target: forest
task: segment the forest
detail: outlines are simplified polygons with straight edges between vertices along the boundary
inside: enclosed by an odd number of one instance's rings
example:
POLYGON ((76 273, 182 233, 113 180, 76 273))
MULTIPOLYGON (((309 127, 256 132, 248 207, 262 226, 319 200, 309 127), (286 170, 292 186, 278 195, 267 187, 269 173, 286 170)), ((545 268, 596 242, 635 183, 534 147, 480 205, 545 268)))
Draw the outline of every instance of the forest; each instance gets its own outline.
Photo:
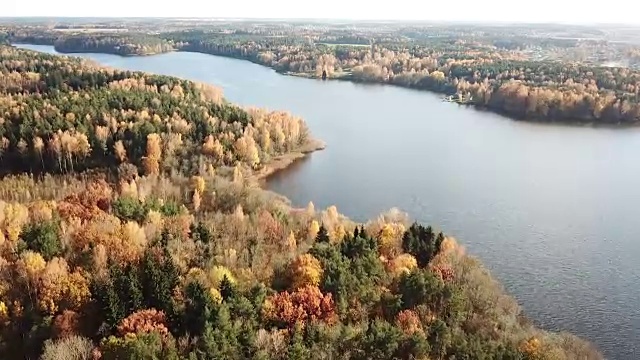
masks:
POLYGON ((592 28, 516 27, 507 29, 487 26, 447 27, 392 24, 357 24, 351 27, 327 24, 240 23, 193 23, 168 20, 163 24, 145 23, 113 23, 49 27, 11 24, 3 26, 9 41, 54 45, 59 52, 102 52, 123 55, 149 55, 172 51, 192 51, 244 59, 273 68, 282 73, 299 76, 382 83, 438 92, 451 96, 459 103, 488 109, 518 119, 535 121, 604 124, 637 124, 640 120, 640 49, 625 37, 611 39, 618 32, 592 28))
POLYGON ((227 102, 218 88, 170 77, 100 67, 90 61, 0 46, 0 314, 0 353, 11 359, 369 359, 603 359, 592 345, 568 333, 551 333, 535 327, 477 259, 467 254, 459 242, 430 226, 413 222, 396 208, 365 223, 354 223, 333 206, 318 211, 311 202, 306 208, 292 208, 285 198, 260 188, 260 176, 277 160, 297 152, 313 141, 302 119, 284 112, 240 107, 227 102))

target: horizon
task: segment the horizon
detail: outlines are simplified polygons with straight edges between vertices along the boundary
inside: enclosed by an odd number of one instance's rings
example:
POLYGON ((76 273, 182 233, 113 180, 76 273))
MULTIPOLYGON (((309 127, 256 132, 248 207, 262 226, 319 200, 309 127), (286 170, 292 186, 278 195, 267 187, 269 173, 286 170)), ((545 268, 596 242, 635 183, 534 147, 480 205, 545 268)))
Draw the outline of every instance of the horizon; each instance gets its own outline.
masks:
POLYGON ((164 3, 160 5, 146 1, 132 2, 124 0, 111 0, 106 8, 97 9, 80 0, 62 0, 54 2, 42 0, 35 0, 27 3, 12 3, 2 10, 4 14, 0 18, 95 18, 144 19, 165 18, 169 19, 280 20, 347 21, 360 22, 373 21, 408 22, 532 24, 619 25, 640 25, 640 20, 635 16, 636 10, 640 10, 640 4, 627 0, 615 0, 608 2, 606 7, 590 7, 586 8, 570 2, 560 2, 552 0, 538 0, 534 7, 523 11, 508 0, 487 0, 480 6, 473 0, 458 0, 455 5, 456 13, 449 8, 433 6, 416 0, 410 0, 398 6, 390 8, 379 3, 360 4, 335 0, 327 0, 320 6, 304 6, 293 0, 274 0, 268 3, 252 0, 241 0, 221 4, 201 3, 195 0, 184 0, 177 4, 164 3))
POLYGON ((337 17, 331 18, 309 17, 263 17, 219 16, 104 16, 86 16, 82 15, 60 16, 38 15, 17 15, 13 16, 0 16, 0 20, 18 20, 22 19, 47 20, 90 20, 95 21, 114 20, 118 21, 139 20, 170 20, 187 21, 191 20, 216 22, 217 21, 284 21, 297 22, 301 21, 322 23, 331 22, 366 23, 396 23, 419 24, 458 24, 491 25, 499 26, 510 25, 561 25, 584 26, 625 26, 640 27, 640 22, 636 23, 624 22, 608 22, 586 21, 582 22, 574 21, 541 21, 491 20, 453 19, 447 20, 423 19, 368 18, 366 19, 350 18, 341 18, 337 17))

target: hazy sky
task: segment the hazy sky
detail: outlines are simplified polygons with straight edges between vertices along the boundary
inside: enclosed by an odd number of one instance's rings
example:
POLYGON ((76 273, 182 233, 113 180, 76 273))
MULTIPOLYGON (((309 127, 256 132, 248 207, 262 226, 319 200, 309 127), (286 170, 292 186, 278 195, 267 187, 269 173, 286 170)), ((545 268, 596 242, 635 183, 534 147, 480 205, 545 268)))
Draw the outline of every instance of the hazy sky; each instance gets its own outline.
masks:
POLYGON ((640 8, 640 1, 632 0, 587 1, 565 0, 533 0, 529 1, 507 0, 410 0, 398 1, 364 0, 357 1, 337 0, 310 1, 306 0, 180 0, 174 1, 158 0, 154 1, 122 0, 91 1, 87 0, 4 0, 0 10, 0 16, 72 16, 139 17, 143 16, 158 17, 241 17, 264 18, 331 18, 354 19, 443 20, 478 21, 511 21, 585 23, 601 22, 606 23, 640 23, 638 12, 640 8))

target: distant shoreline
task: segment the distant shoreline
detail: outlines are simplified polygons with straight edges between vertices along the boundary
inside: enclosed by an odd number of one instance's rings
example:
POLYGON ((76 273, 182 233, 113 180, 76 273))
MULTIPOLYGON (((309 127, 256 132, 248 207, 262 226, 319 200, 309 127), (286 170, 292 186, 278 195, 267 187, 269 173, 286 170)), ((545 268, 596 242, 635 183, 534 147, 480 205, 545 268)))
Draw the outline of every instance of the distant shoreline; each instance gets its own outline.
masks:
MULTIPOLYGON (((195 49, 174 49, 170 51, 139 54, 122 54, 115 51, 111 52, 106 51, 68 50, 62 50, 58 48, 53 44, 43 43, 16 42, 10 44, 13 46, 25 45, 46 46, 52 46, 55 51, 63 55, 84 54, 106 54, 124 57, 147 57, 169 53, 176 52, 197 53, 239 60, 247 61, 260 66, 271 69, 281 75, 320 80, 320 78, 312 73, 300 72, 282 71, 270 66, 261 63, 252 58, 235 56, 223 54, 215 54, 195 49)), ((558 120, 552 121, 536 118, 518 117, 496 108, 473 103, 466 103, 464 104, 456 103, 457 105, 472 107, 477 110, 486 111, 503 116, 514 121, 518 121, 538 124, 600 128, 634 128, 640 126, 640 122, 625 123, 621 122, 617 123, 601 123, 593 121, 586 121, 578 120, 574 121, 566 120, 558 120)), ((364 84, 375 84, 387 86, 393 86, 413 90, 429 92, 434 94, 451 95, 448 91, 441 91, 394 83, 369 80, 354 79, 350 73, 346 73, 336 77, 327 77, 326 80, 341 81, 364 84)))

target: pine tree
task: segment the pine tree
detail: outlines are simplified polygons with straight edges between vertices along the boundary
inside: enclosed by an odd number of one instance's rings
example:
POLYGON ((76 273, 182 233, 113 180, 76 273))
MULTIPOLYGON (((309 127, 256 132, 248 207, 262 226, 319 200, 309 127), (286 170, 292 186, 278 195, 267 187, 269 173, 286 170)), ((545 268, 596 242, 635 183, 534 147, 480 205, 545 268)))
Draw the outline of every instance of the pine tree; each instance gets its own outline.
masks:
POLYGON ((205 330, 207 323, 211 317, 213 310, 214 312, 215 305, 212 300, 207 291, 202 285, 197 282, 192 282, 187 285, 185 293, 186 297, 186 305, 183 318, 184 331, 194 336, 202 335, 205 330))
POLYGON ((236 294, 236 290, 234 285, 230 279, 225 275, 224 276, 220 284, 220 293, 225 301, 233 298, 236 294))
POLYGON ((323 223, 320 227, 320 228, 316 237, 316 242, 321 243, 329 243, 330 241, 329 236, 327 230, 324 225, 323 223))
POLYGON ((429 262, 437 253, 444 238, 441 232, 437 237, 430 226, 427 227, 414 223, 403 235, 402 245, 405 252, 414 256, 418 262, 419 267, 425 267, 429 262))

